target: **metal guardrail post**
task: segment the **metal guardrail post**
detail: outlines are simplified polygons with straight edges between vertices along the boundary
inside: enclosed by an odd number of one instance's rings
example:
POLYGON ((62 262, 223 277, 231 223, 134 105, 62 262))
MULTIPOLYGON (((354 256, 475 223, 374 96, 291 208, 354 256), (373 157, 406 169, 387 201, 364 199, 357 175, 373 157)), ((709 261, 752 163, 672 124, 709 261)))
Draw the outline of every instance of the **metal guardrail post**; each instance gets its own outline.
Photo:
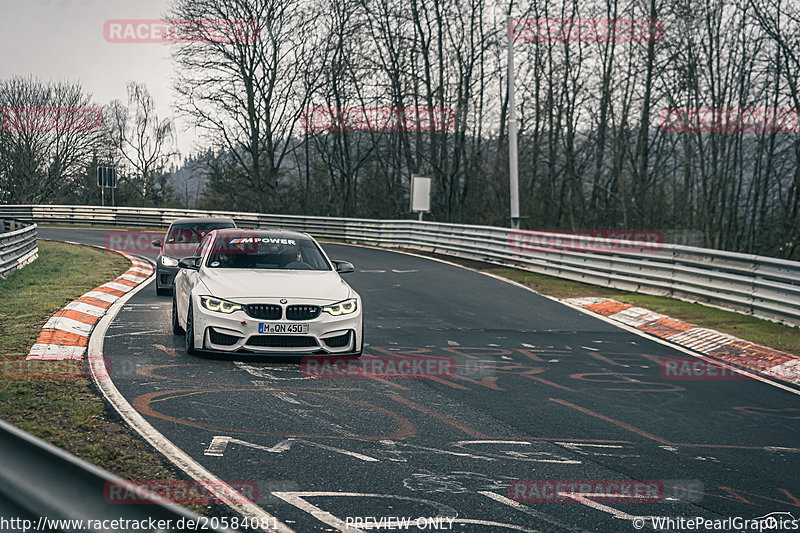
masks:
MULTIPOLYGON (((88 531, 98 533, 107 533, 118 530, 99 527, 56 526, 40 521, 39 517, 55 520, 81 520, 94 522, 125 520, 141 522, 164 520, 163 525, 169 520, 170 527, 163 530, 173 532, 186 531, 192 528, 178 526, 181 521, 199 523, 201 517, 173 503, 165 502, 144 489, 136 488, 137 496, 147 498, 147 503, 117 503, 108 501, 111 485, 130 486, 127 482, 100 469, 5 422, 0 420, 0 457, 4 458, 0 472, 0 508, 5 516, 23 517, 29 520, 41 531, 88 531)), ((211 529, 209 531, 230 532, 222 529, 211 529)), ((144 527, 143 531, 152 531, 144 527)))
POLYGON ((16 229, 17 223, 12 219, 1 219, 0 224, 0 244, 0 279, 6 279, 7 275, 15 270, 24 266, 38 257, 37 232, 37 224, 19 224, 20 228, 16 229), (10 231, 5 231, 6 227, 10 231))

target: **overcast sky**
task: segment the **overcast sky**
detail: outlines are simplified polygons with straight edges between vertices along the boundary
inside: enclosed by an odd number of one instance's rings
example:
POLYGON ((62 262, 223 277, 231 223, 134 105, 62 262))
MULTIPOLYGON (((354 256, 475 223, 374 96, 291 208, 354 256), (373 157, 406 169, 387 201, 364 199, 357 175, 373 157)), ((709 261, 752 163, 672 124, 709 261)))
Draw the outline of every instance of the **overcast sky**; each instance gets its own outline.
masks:
MULTIPOLYGON (((112 43, 105 40, 103 32, 104 22, 114 19, 162 19, 167 10, 170 0, 0 0, 0 77, 5 78, 16 75, 33 75, 42 79, 79 81, 97 104, 104 105, 115 99, 127 102, 126 85, 129 81, 145 82, 155 102, 160 119, 171 115, 174 96, 171 86, 173 67, 169 58, 171 46, 164 44, 125 43, 112 43)), ((185 157, 197 144, 195 132, 186 130, 186 121, 176 121, 178 148, 185 157)))

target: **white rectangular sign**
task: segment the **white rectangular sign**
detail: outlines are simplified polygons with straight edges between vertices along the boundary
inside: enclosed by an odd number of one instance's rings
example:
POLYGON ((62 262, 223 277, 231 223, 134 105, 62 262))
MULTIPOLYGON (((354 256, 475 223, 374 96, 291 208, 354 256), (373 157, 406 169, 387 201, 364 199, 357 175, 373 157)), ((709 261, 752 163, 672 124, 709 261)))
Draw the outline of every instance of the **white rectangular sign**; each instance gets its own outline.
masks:
POLYGON ((430 212, 430 199, 431 179, 427 177, 412 176, 411 187, 411 211, 418 212, 430 212))

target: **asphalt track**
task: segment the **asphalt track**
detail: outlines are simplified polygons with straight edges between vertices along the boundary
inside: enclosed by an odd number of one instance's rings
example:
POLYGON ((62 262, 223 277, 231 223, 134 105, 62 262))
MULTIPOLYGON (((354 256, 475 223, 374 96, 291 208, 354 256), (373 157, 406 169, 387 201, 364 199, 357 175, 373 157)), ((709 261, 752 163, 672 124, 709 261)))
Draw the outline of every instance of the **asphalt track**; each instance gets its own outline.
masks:
MULTIPOLYGON (((111 377, 122 394, 160 432, 221 479, 255 481, 260 489, 257 504, 297 531, 336 531, 356 517, 456 517, 439 525, 450 531, 636 531, 637 517, 659 516, 750 519, 781 511, 800 518, 800 396, 757 381, 742 379, 675 380, 662 378, 658 358, 692 358, 682 352, 630 332, 522 288, 455 266, 395 252, 325 243, 329 256, 353 262, 357 271, 345 278, 362 295, 365 312, 365 357, 451 357, 457 365, 457 375, 416 379, 306 379, 296 360, 275 361, 249 356, 191 357, 183 351, 184 338, 170 333, 171 297, 157 297, 152 282, 127 302, 107 332, 104 351, 111 364, 111 377), (509 485, 516 480, 621 480, 660 480, 666 493, 660 502, 598 501, 587 498, 563 498, 567 502, 519 503, 509 499, 509 485)), ((106 230, 40 228, 40 237, 104 245, 106 230)))

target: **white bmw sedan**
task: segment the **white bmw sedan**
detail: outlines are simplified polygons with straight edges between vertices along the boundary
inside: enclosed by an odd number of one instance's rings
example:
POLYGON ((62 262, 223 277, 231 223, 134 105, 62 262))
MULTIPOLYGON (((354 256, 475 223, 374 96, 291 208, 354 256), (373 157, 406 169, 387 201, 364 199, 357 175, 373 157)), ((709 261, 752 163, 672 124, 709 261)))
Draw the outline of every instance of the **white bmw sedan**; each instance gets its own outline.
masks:
POLYGON ((352 264, 344 261, 331 261, 313 238, 305 233, 275 230, 220 229, 210 232, 201 241, 194 256, 181 259, 175 280, 172 313, 173 333, 186 333, 186 351, 191 354, 201 350, 269 354, 361 355, 363 344, 362 302, 359 296, 339 275, 353 270, 352 264))

